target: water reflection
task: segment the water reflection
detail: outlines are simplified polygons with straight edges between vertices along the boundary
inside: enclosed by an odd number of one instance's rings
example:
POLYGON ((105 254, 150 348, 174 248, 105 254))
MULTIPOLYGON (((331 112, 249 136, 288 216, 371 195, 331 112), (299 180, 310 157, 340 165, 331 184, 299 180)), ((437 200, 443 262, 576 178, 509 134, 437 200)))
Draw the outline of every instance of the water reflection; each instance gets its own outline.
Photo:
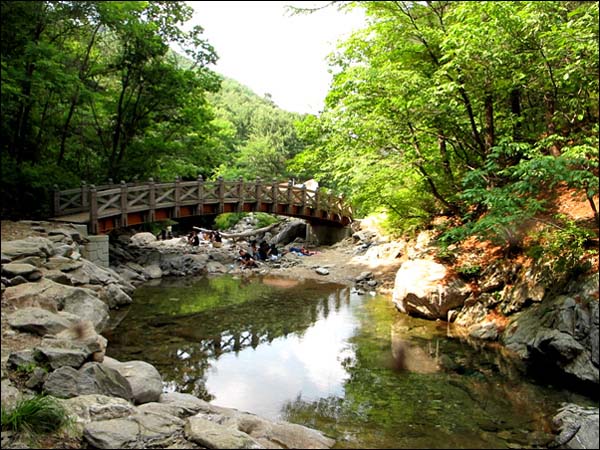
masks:
POLYGON ((535 385, 523 378, 522 368, 501 350, 455 338, 446 324, 411 318, 397 313, 388 299, 361 297, 338 285, 268 277, 266 281, 256 278, 238 279, 226 276, 212 279, 163 281, 160 285, 140 288, 127 315, 109 339, 108 355, 121 360, 143 359, 156 366, 165 381, 165 389, 191 393, 219 405, 232 407, 276 419, 282 419, 321 429, 338 440, 337 447, 360 448, 495 448, 545 445, 549 439, 549 419, 561 401, 569 400, 569 394, 535 385))
MULTIPOLYGON (((188 286, 187 294, 179 285, 166 299, 180 298, 180 303, 173 305, 156 297, 162 297, 169 284, 140 288, 136 294, 136 300, 128 315, 109 339, 108 354, 122 360, 143 359, 155 365, 167 381, 167 389, 188 392, 208 400, 216 399, 224 406, 251 408, 249 397, 240 394, 240 373, 247 385, 243 392, 258 392, 262 384, 295 378, 294 382, 284 381, 275 391, 321 395, 327 385, 331 392, 338 392, 345 377, 336 357, 344 354, 343 344, 351 335, 355 326, 347 307, 350 302, 350 290, 336 285, 307 283, 298 287, 298 281, 269 277, 266 284, 259 279, 240 279, 225 277, 218 279, 205 279, 188 286), (213 298, 215 291, 225 297, 219 305, 213 298), (235 405, 225 402, 232 397, 239 398, 242 403, 235 405), (193 311, 188 314, 176 314, 182 310, 193 311), (297 288, 291 293, 287 290, 293 287, 297 288), (147 345, 158 341, 161 345, 147 345), (190 295, 199 301, 189 300, 190 295), (254 383, 255 377, 261 383, 254 383)), ((272 405, 266 415, 276 417, 280 406, 272 405)))

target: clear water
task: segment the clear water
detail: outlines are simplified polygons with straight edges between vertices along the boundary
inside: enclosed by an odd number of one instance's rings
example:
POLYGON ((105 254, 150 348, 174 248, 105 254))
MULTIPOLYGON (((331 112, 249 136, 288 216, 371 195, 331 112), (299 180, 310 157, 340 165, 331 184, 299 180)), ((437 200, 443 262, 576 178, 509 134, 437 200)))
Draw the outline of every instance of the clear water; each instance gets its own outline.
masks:
POLYGON ((132 306, 121 312, 120 323, 109 336, 108 355, 122 361, 141 359, 154 365, 162 375, 167 391, 187 392, 219 405, 317 428, 337 440, 337 448, 516 448, 545 446, 551 439, 551 418, 563 400, 586 404, 594 402, 564 390, 536 384, 525 378, 520 365, 504 355, 501 348, 472 344, 453 337, 445 323, 410 318, 397 312, 388 298, 356 295, 349 288, 333 284, 268 277, 260 278, 238 278, 224 276, 217 278, 164 280, 138 288, 132 306))

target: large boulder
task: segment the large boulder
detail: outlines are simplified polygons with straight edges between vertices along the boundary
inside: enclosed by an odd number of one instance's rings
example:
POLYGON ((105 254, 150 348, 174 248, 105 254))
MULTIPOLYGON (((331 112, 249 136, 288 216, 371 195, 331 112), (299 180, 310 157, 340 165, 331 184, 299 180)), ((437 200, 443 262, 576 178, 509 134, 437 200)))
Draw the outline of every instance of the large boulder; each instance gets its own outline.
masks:
POLYGON ((598 300, 592 296, 578 295, 560 295, 546 298, 541 304, 537 304, 514 316, 503 334, 503 339, 506 346, 522 358, 548 368, 558 370, 583 381, 598 385, 599 381, 598 356, 598 333, 599 321, 598 300))
POLYGON ((396 275, 392 301, 400 311, 408 314, 429 319, 439 319, 446 320, 449 310, 461 306, 470 292, 469 287, 461 280, 448 274, 446 267, 431 260, 418 259, 420 260, 410 260, 403 263, 396 275))
POLYGON ((3 296, 7 304, 15 308, 35 307, 45 309, 54 312, 63 310, 76 315, 83 319, 90 319, 100 333, 108 321, 108 306, 98 299, 93 291, 89 289, 73 287, 57 283, 48 279, 42 279, 33 283, 27 283, 16 286, 12 286, 6 289, 3 296))
POLYGON ((271 239, 270 244, 273 244, 277 246, 282 246, 287 244, 291 242, 298 237, 305 239, 306 235, 306 223, 302 220, 291 220, 286 224, 282 226, 280 231, 271 239))
POLYGON ((103 364, 92 362, 87 362, 78 371, 71 367, 64 366, 52 372, 44 384, 44 390, 51 395, 62 398, 68 398, 88 394, 98 394, 122 398, 126 400, 131 401, 133 397, 131 386, 127 380, 115 370, 103 364))
POLYGON ((79 320, 78 317, 68 313, 58 312, 55 313, 41 308, 31 307, 33 308, 22 308, 8 315, 7 319, 10 326, 18 330, 28 332, 42 336, 48 334, 56 334, 71 327, 79 320))
POLYGON ((119 372, 123 377, 127 379, 132 389, 133 401, 138 404, 158 401, 162 391, 162 377, 156 368, 147 362, 141 361, 134 361, 120 362, 115 359, 108 357, 104 357, 103 364, 119 372))
POLYGON ((53 244, 51 240, 41 237, 29 237, 23 240, 3 241, 1 243, 1 252, 3 256, 13 261, 30 256, 37 256, 46 259, 53 255, 53 244))

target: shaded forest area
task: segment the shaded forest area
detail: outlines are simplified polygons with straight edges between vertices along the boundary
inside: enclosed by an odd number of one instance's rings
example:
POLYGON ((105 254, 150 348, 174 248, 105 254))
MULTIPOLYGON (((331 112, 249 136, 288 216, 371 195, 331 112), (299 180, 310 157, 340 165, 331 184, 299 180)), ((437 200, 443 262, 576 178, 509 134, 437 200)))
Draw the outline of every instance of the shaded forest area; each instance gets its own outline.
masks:
POLYGON ((364 8, 368 18, 367 27, 344 42, 329 59, 334 76, 324 111, 318 116, 289 113, 232 80, 224 79, 209 68, 218 56, 198 27, 183 31, 192 9, 183 2, 3 2, 2 6, 2 217, 19 218, 49 215, 51 188, 119 180, 218 177, 318 179, 321 185, 344 193, 354 205, 358 217, 385 210, 389 228, 402 235, 436 224, 443 233, 440 244, 448 246, 472 236, 494 241, 509 252, 527 247, 533 253, 553 254, 569 268, 575 267, 584 253, 598 250, 598 2, 562 1, 524 2, 333 2, 333 8, 364 8), (593 219, 581 221, 556 214, 556 200, 567 194, 585 200, 593 219))

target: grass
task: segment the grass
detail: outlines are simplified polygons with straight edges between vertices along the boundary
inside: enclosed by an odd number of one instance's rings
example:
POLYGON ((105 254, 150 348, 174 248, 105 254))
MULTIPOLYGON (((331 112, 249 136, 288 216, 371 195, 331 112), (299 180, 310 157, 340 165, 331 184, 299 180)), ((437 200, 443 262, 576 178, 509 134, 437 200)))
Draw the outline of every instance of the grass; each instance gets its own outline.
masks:
POLYGON ((24 399, 18 402, 16 406, 10 410, 6 410, 2 408, 1 416, 2 430, 10 430, 18 432, 24 431, 36 434, 41 433, 47 433, 55 431, 69 423, 69 418, 64 408, 53 397, 42 395, 38 395, 31 398, 24 399))

